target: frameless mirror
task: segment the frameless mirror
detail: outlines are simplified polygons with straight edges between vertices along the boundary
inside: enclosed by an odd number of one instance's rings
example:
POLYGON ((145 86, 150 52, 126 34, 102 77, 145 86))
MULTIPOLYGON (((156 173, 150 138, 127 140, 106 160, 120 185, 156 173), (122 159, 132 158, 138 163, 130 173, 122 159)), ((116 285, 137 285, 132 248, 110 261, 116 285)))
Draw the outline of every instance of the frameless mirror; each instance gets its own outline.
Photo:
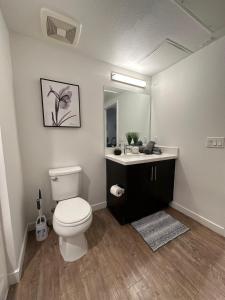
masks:
POLYGON ((149 140, 150 134, 150 94, 139 93, 118 89, 106 87, 104 89, 104 104, 105 126, 105 147, 114 147, 117 145, 124 143, 128 143, 126 136, 127 132, 134 132, 138 133, 139 139, 143 142, 149 140))

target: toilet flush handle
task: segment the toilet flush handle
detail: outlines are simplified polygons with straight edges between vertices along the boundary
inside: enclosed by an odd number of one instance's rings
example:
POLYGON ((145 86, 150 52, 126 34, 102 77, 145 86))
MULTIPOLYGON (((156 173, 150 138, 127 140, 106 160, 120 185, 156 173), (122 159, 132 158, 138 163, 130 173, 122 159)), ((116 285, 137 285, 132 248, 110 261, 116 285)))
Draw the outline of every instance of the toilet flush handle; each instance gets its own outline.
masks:
POLYGON ((53 177, 52 180, 53 181, 55 182, 58 181, 58 177, 53 177))

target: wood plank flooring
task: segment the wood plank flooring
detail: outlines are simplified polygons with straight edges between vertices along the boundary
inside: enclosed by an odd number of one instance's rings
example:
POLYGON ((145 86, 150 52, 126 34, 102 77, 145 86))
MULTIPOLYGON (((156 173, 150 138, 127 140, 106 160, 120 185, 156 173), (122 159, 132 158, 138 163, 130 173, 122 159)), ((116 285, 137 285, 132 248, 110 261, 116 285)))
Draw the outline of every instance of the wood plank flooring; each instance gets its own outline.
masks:
POLYGON ((168 209, 168 212, 186 225, 191 227, 191 231, 187 232, 154 253, 130 225, 120 226, 106 208, 95 213, 92 225, 87 234, 89 249, 88 255, 73 263, 65 263, 59 254, 58 239, 53 230, 46 241, 41 243, 36 242, 33 232, 29 234, 22 279, 20 283, 10 288, 8 300, 94 300, 102 300, 117 299, 121 300, 132 299, 148 300, 159 299, 167 300, 182 299, 189 299, 216 300, 225 299, 225 239, 173 209, 168 209))

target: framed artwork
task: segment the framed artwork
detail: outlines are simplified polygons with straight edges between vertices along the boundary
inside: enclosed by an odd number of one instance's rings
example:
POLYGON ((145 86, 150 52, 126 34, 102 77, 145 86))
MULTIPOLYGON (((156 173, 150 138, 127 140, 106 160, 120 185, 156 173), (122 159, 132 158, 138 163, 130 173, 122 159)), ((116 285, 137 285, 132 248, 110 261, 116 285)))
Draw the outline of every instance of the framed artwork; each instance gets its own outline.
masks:
POLYGON ((42 99, 43 119, 43 123, 44 127, 54 127, 79 128, 81 127, 80 108, 80 98, 79 85, 51 80, 43 78, 40 78, 41 91, 42 99))

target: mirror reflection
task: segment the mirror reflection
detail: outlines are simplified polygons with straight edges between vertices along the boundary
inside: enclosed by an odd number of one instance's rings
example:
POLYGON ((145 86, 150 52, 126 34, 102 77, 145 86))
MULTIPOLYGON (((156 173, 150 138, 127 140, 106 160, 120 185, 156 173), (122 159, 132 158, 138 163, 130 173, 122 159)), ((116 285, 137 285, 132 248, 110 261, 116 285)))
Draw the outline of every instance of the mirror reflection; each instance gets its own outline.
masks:
POLYGON ((114 147, 121 144, 135 144, 139 141, 145 142, 149 140, 150 134, 150 94, 139 93, 118 89, 104 87, 104 103, 105 125, 105 143, 106 147, 114 147))

